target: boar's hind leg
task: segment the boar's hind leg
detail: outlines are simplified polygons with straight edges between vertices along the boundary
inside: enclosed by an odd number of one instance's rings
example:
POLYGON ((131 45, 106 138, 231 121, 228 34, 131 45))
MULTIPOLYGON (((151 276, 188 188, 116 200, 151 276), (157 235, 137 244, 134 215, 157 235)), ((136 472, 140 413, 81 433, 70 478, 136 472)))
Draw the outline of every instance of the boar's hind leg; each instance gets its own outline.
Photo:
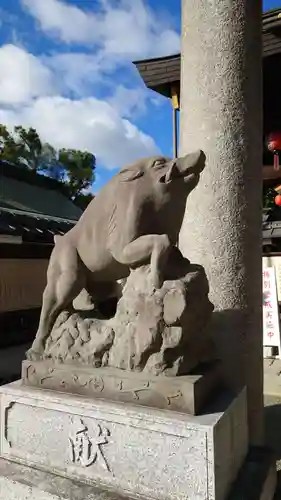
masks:
POLYGON ((83 288, 84 284, 82 269, 80 268, 79 257, 75 249, 71 247, 62 248, 59 252, 55 246, 52 254, 47 274, 47 285, 43 294, 43 299, 41 312, 38 330, 35 339, 31 348, 27 354, 28 359, 36 360, 40 358, 44 350, 46 341, 50 334, 53 326, 60 313, 65 309, 67 309, 83 288))
POLYGON ((171 244, 167 235, 151 234, 153 235, 145 235, 140 237, 126 245, 122 251, 120 252, 113 251, 112 254, 115 259, 122 264, 127 265, 133 268, 150 261, 153 284, 156 288, 161 288, 163 282, 162 271, 166 261, 168 253, 171 248, 171 244))

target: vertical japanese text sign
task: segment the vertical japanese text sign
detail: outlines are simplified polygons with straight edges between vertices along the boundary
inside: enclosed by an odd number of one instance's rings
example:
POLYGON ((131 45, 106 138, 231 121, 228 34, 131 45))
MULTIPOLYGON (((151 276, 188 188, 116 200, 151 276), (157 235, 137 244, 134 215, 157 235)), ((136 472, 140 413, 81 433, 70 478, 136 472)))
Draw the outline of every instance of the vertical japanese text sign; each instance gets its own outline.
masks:
POLYGON ((263 346, 277 346, 279 350, 279 356, 281 355, 280 334, 279 308, 278 304, 276 278, 275 273, 275 267, 268 267, 263 269, 263 346))

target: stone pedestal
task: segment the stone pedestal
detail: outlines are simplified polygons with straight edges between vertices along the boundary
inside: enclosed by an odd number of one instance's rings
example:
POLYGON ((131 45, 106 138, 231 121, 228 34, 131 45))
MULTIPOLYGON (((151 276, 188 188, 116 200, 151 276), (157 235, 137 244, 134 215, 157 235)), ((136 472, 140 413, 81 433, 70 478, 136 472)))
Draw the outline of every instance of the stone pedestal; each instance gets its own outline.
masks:
MULTIPOLYGON (((132 500, 136 498, 129 495, 125 495, 96 486, 93 486, 36 469, 17 463, 2 459, 0 459, 0 500, 132 500)), ((272 500, 276 484, 276 471, 273 463, 271 454, 267 451, 263 451, 254 449, 249 453, 227 500, 272 500)), ((207 498, 213 499, 215 497, 211 496, 207 498)), ((137 497, 144 500, 143 496, 137 497)), ((192 500, 199 497, 193 497, 192 500)))
POLYGON ((246 401, 244 390, 236 398, 225 392, 205 414, 196 417, 171 411, 159 410, 121 403, 99 400, 25 387, 17 382, 1 387, 1 426, 0 437, 2 458, 25 466, 39 469, 49 476, 40 482, 33 480, 23 480, 23 474, 3 473, 7 461, 0 463, 0 499, 11 500, 23 498, 41 500, 64 498, 84 499, 108 498, 96 492, 89 496, 62 495, 58 486, 57 497, 46 485, 48 481, 54 485, 59 478, 66 478, 70 481, 79 482, 90 485, 94 488, 98 486, 115 493, 112 498, 117 498, 118 494, 133 497, 137 495, 157 500, 183 500, 187 498, 194 500, 225 500, 228 495, 247 454, 248 447, 246 401), (3 496, 3 488, 7 489, 10 496, 3 496), (14 487, 10 487, 14 478, 14 487), (21 491, 22 496, 16 492, 21 491))
POLYGON ((131 372, 107 367, 103 368, 96 368, 80 365, 57 364, 45 361, 24 361, 22 367, 22 381, 27 386, 53 390, 61 392, 110 400, 157 408, 183 412, 193 415, 198 415, 204 407, 218 392, 221 387, 220 364, 215 362, 200 366, 189 375, 176 377, 160 376, 150 376, 146 373, 131 372))

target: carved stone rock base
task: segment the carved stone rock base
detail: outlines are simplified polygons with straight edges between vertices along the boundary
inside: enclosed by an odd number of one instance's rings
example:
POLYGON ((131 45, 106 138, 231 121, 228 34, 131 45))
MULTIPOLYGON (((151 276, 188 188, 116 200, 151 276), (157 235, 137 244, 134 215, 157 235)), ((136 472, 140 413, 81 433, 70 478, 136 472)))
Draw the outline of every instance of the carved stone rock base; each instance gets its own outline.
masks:
POLYGON ((62 483, 54 479, 58 476, 93 487, 99 485, 111 492, 114 500, 117 492, 130 498, 143 497, 153 500, 225 500, 248 452, 247 418, 245 390, 235 397, 223 392, 203 416, 192 416, 175 412, 125 404, 31 388, 15 383, 0 387, 0 457, 36 469, 33 475, 26 473, 23 482, 25 486, 33 482, 34 487, 16 489, 16 483, 21 482, 22 474, 14 475, 14 492, 7 481, 2 482, 0 466, 0 499, 7 500, 48 500, 68 499, 75 500, 103 500, 107 498, 94 492, 88 497, 81 484, 80 496, 76 496, 74 485, 67 490, 60 487, 62 483), (44 478, 37 475, 38 469, 49 475, 50 485, 46 485, 44 478), (1 493, 2 484, 6 494, 1 493))
POLYGON ((58 318, 48 339, 43 353, 38 353, 32 349, 26 354, 30 361, 49 360, 55 363, 77 364, 94 368, 109 367, 135 372, 143 372, 152 376, 159 375, 176 376, 189 374, 199 363, 215 359, 214 348, 208 328, 214 308, 208 297, 209 289, 208 281, 203 267, 191 263, 182 256, 178 249, 174 247, 167 265, 169 273, 161 289, 156 289, 153 284, 150 266, 146 265, 131 271, 122 292, 122 296, 118 302, 114 317, 105 320, 99 310, 75 311, 63 311, 58 318))
POLYGON ((216 362, 199 367, 191 375, 174 377, 158 376, 152 376, 148 374, 128 371, 106 367, 107 368, 93 368, 63 364, 56 364, 46 361, 30 362, 25 360, 22 365, 22 380, 25 385, 41 388, 111 400, 184 412, 197 416, 206 403, 218 388, 220 380, 220 364, 216 362))

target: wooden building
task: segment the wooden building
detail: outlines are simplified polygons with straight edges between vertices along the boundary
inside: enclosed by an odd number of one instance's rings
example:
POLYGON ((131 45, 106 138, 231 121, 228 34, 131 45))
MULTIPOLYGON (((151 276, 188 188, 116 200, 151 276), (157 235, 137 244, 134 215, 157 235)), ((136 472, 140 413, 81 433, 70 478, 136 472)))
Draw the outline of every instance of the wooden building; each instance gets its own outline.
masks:
MULTIPOLYGON (((46 273, 48 262, 54 243, 54 234, 64 234, 76 223, 82 212, 80 208, 74 205, 60 183, 31 171, 17 167, 6 162, 0 160, 0 352, 2 356, 5 348, 30 342, 33 338, 38 324, 42 295, 46 282, 46 273)), ((5 359, 0 362, 0 381, 5 359)))
MULTIPOLYGON (((263 140, 264 144, 263 161, 263 179, 264 189, 276 186, 281 183, 281 170, 273 170, 273 155, 268 150, 266 144, 267 135, 273 132, 281 131, 281 8, 263 13, 263 129, 263 140)), ((180 53, 170 56, 134 62, 146 86, 150 89, 170 99, 172 104, 174 137, 173 136, 174 154, 176 158, 178 151, 178 125, 177 115, 180 111, 180 84, 181 58, 180 53)), ((265 215, 264 222, 264 237, 268 249, 273 244, 281 253, 281 208, 277 207, 269 214, 265 215)))
MULTIPOLYGON (((264 110, 264 139, 270 133, 281 129, 281 8, 263 13, 263 74, 264 88, 263 92, 264 110)), ((180 109, 180 82, 181 60, 180 54, 170 56, 134 62, 146 86, 151 89, 171 99, 175 112, 180 109)), ((264 152, 264 179, 268 180, 273 177, 280 179, 281 173, 272 170, 272 156, 265 147, 264 152)), ((177 150, 174 155, 177 156, 177 150)))

